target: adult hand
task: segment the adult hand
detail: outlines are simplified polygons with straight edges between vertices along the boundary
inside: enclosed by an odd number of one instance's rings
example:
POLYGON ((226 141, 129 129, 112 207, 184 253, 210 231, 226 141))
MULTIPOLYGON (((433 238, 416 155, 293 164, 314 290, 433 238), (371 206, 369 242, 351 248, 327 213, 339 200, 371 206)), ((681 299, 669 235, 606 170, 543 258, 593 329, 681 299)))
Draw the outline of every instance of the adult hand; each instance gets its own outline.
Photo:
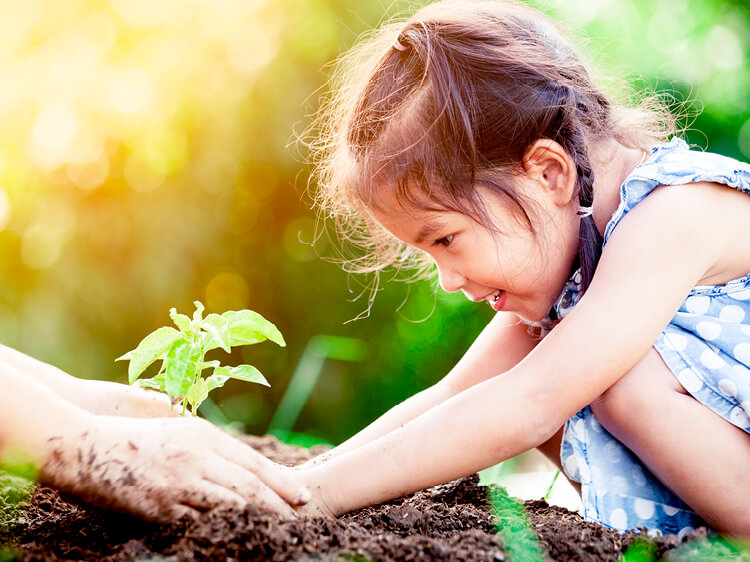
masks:
POLYGON ((276 465, 252 449, 200 418, 175 418, 143 419, 91 416, 96 422, 84 433, 53 436, 48 440, 49 448, 42 471, 42 482, 74 494, 96 505, 129 512, 150 520, 168 522, 185 515, 193 516, 213 508, 235 506, 241 508, 251 503, 286 517, 296 517, 291 505, 298 506, 309 500, 311 494, 295 477, 292 471, 276 465))
POLYGON ((172 417, 180 415, 181 411, 172 405, 169 397, 165 394, 154 391, 112 382, 93 380, 76 379, 75 383, 78 389, 76 403, 88 411, 100 415, 106 415, 141 418, 162 417, 172 417))

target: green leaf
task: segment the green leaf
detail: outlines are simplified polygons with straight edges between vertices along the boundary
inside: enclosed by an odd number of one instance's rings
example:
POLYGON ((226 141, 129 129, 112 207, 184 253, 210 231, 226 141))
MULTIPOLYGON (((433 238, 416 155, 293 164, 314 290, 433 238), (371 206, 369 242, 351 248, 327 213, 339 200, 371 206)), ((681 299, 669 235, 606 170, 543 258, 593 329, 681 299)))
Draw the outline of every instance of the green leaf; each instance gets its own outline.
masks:
POLYGON ((134 350, 131 350, 125 354, 115 359, 116 360, 114 361, 131 360, 133 356, 134 350))
POLYGON ((196 312, 195 310, 192 321, 199 325, 202 320, 202 314, 205 309, 204 305, 199 301, 194 301, 194 305, 196 306, 196 312))
POLYGON ((166 365, 165 378, 165 387, 168 394, 175 399, 186 394, 192 383, 194 378, 196 365, 192 358, 193 347, 187 340, 181 339, 172 344, 167 353, 165 360, 166 365))
POLYGON ((221 388, 226 382, 230 377, 227 375, 218 374, 214 373, 206 379, 208 390, 209 392, 217 388, 221 388))
POLYGON ((220 366, 220 362, 217 360, 214 360, 210 361, 205 361, 200 363, 200 369, 201 371, 208 368, 215 368, 220 366))
POLYGON ((151 378, 149 379, 140 379, 136 380, 133 386, 140 388, 145 388, 158 391, 163 392, 165 391, 164 384, 164 380, 158 380, 155 378, 151 378))
POLYGON ((214 370, 214 375, 220 375, 227 376, 234 379, 261 384, 270 387, 270 385, 257 368, 249 365, 242 365, 234 367, 219 367, 214 370))
POLYGON ((191 404, 191 408, 194 412, 208 396, 209 390, 206 380, 200 378, 188 389, 186 396, 187 401, 191 404))
POLYGON ((207 333, 202 336, 203 349, 206 351, 219 347, 228 353, 231 351, 230 346, 230 340, 229 321, 225 318, 216 314, 210 314, 201 322, 201 328, 207 333))
POLYGON ((156 360, 163 358, 163 356, 176 340, 181 337, 180 332, 170 327, 162 327, 145 337, 140 343, 134 351, 130 352, 130 362, 128 370, 129 383, 133 384, 143 372, 147 368, 156 360))
POLYGON ((229 311, 221 315, 229 321, 230 343, 233 346, 254 344, 268 339, 276 343, 282 347, 286 345, 283 337, 275 325, 264 318, 258 313, 249 310, 229 311))
POLYGON ((193 333, 192 325, 189 317, 185 315, 177 313, 176 308, 171 308, 169 312, 169 316, 173 321, 176 326, 183 332, 187 334, 193 333))

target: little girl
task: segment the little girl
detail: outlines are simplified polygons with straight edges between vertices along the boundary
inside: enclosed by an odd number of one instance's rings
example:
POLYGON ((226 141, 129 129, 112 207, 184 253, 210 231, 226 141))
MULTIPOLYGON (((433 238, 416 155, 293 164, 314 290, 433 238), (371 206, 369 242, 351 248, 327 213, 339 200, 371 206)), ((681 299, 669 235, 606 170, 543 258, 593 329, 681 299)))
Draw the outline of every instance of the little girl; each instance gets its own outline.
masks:
POLYGON ((442 288, 488 304, 498 312, 464 357, 441 382, 405 401, 322 459, 298 470, 316 497, 307 509, 335 515, 461 477, 539 446, 580 486, 586 518, 622 530, 643 526, 666 533, 683 533, 701 523, 738 536, 750 536, 750 265, 750 166, 728 158, 692 150, 672 133, 667 111, 618 105, 595 84, 575 51, 545 16, 519 3, 456 0, 429 4, 405 23, 385 28, 345 61, 347 73, 327 107, 318 160, 319 204, 368 250, 360 270, 436 263, 442 288))

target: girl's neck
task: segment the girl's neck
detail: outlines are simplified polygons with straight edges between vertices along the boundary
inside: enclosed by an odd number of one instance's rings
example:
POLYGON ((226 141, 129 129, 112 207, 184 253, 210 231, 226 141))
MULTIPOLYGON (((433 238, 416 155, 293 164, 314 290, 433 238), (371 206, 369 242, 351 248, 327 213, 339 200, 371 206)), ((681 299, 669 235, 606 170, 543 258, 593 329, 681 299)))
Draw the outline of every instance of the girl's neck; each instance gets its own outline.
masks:
POLYGON ((603 235, 606 225, 620 203, 620 186, 633 169, 644 161, 648 155, 648 151, 643 149, 626 147, 612 138, 591 152, 591 163, 594 174, 594 183, 593 218, 598 230, 603 235))

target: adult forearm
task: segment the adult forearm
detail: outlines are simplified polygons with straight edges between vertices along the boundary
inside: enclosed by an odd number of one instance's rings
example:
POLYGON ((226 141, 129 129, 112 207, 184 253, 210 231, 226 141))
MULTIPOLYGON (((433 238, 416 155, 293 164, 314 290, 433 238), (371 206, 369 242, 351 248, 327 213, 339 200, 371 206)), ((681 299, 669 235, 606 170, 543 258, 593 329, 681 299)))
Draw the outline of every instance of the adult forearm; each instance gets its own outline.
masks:
POLYGON ((83 433, 90 424, 91 415, 63 399, 42 383, 6 363, 0 366, 0 457, 0 465, 11 470, 23 464, 43 469, 55 444, 55 440, 64 439, 83 433))
POLYGON ((74 403, 80 398, 80 380, 72 376, 58 368, 33 358, 21 352, 0 344, 0 366, 8 366, 39 382, 67 401, 74 403))

